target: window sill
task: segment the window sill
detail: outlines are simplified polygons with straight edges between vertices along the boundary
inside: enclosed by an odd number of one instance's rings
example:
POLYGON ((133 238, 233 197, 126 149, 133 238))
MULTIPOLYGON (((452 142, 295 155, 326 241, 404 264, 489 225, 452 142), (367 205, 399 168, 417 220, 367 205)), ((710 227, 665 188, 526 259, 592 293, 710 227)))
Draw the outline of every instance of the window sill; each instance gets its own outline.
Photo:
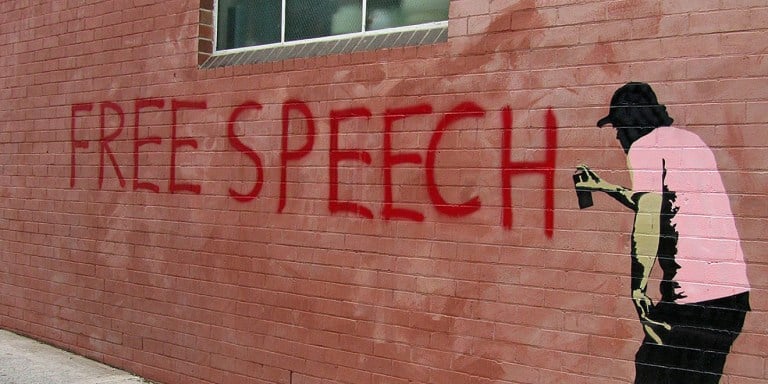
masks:
POLYGON ((382 33, 375 33, 360 34, 350 37, 327 38, 290 44, 265 47, 255 47, 219 52, 215 53, 202 62, 200 68, 209 69, 235 65, 272 62, 290 59, 369 51, 386 48, 414 46, 434 44, 447 41, 448 33, 447 23, 441 22, 427 28, 412 29, 382 33))

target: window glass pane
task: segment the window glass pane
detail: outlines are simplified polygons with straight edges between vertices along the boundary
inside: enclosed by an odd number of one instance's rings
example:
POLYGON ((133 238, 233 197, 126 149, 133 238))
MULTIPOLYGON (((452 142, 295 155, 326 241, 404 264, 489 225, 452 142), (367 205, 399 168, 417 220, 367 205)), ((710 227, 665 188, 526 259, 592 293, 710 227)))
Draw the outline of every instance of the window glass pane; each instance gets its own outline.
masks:
POLYGON ((443 21, 448 19, 449 0, 368 0, 366 16, 366 30, 374 30, 439 21, 443 21))
POLYGON ((449 0, 401 0, 401 9, 403 20, 403 25, 412 25, 431 22, 448 20, 449 0))
POLYGON ((285 35, 286 41, 305 39, 326 36, 357 32, 362 32, 362 0, 286 0, 286 27, 285 35))
POLYGON ((280 30, 282 5, 280 0, 219 0, 217 11, 218 22, 217 29, 217 49, 229 49, 241 47, 267 44, 280 42, 280 30))
POLYGON ((366 16, 366 30, 375 30, 396 27, 405 25, 404 22, 401 7, 401 0, 368 0, 366 16))
POLYGON ((447 20, 450 0, 217 0, 217 8, 216 45, 218 50, 261 45, 281 42, 282 15, 283 3, 285 3, 285 41, 292 41, 361 32, 363 28, 363 6, 365 1, 365 30, 375 30, 447 20))

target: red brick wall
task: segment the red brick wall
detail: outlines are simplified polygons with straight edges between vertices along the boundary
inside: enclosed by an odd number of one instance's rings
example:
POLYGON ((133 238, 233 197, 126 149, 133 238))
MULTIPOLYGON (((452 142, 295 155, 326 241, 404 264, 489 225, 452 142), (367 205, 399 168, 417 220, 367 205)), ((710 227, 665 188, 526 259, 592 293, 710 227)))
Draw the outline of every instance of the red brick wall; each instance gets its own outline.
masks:
POLYGON ((645 1, 451 1, 448 43, 204 70, 198 69, 200 3, 192 0, 138 1, 7 1, 0 4, 0 96, 0 325, 165 383, 630 383, 634 378, 634 355, 644 334, 630 299, 630 237, 633 214, 605 195, 594 194, 595 206, 579 211, 571 177, 577 164, 586 163, 608 179, 629 186, 625 156, 610 129, 595 128, 616 88, 630 80, 649 82, 676 122, 701 136, 715 153, 742 239, 752 291, 750 312, 723 371, 729 383, 759 383, 768 379, 765 360, 768 349, 768 260, 766 256, 768 110, 767 7, 764 1, 649 2, 645 1), (419 114, 402 119, 392 118, 411 106, 419 114), (409 212, 386 216, 388 207, 409 212))

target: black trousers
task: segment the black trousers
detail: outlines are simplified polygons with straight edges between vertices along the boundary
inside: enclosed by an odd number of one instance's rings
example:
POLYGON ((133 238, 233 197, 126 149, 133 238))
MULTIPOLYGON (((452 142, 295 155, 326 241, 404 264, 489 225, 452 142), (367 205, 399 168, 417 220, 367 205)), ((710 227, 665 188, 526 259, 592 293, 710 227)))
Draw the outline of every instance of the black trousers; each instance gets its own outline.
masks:
POLYGON ((646 336, 636 355, 636 373, 635 384, 715 384, 719 383, 727 356, 733 343, 741 332, 746 314, 750 310, 749 301, 749 292, 705 302, 686 304, 677 304, 661 301, 650 310, 649 317, 654 320, 669 323, 673 328, 660 334, 664 345, 659 345, 646 336))

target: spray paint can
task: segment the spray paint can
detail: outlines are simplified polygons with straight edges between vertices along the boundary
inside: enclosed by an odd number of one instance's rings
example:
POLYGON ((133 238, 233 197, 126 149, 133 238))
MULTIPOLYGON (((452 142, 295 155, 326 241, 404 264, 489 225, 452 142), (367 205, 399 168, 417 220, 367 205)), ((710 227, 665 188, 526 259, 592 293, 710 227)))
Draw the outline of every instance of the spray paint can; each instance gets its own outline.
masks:
MULTIPOLYGON (((580 209, 584 209, 593 206, 592 192, 586 189, 575 187, 579 206, 580 209)), ((587 181, 589 177, 586 170, 581 170, 573 175, 574 186, 575 185, 580 182, 587 181)))

